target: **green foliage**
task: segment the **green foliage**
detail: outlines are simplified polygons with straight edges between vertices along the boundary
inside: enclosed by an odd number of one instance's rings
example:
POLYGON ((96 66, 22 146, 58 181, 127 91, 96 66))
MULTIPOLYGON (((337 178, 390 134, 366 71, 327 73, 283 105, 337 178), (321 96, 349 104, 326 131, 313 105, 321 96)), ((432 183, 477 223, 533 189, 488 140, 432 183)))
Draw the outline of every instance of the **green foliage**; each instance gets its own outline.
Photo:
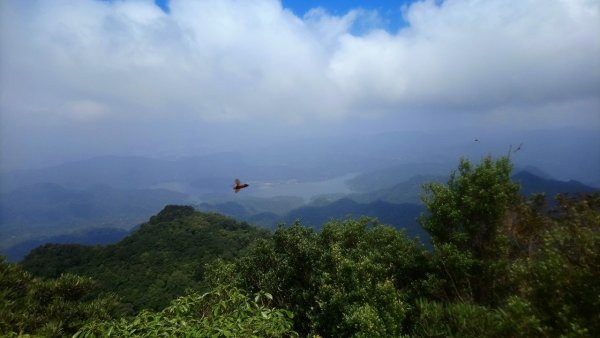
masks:
POLYGON ((467 328, 450 323, 463 317, 465 322, 477 323, 493 336, 528 337, 532 336, 555 337, 597 336, 600 331, 600 222, 600 195, 583 195, 576 198, 558 197, 558 208, 549 211, 543 195, 535 195, 525 201, 514 196, 515 186, 509 179, 510 165, 507 159, 493 161, 487 157, 476 168, 463 159, 459 167, 460 176, 452 175, 447 186, 435 184, 428 186, 424 200, 430 213, 422 218, 422 224, 431 234, 435 249, 430 261, 432 270, 424 284, 425 295, 444 302, 433 304, 428 300, 420 304, 418 317, 415 321, 419 326, 419 335, 440 336, 486 336, 482 332, 472 331, 480 327, 467 328), (491 317, 496 324, 491 327, 491 317))
POLYGON ((528 309, 524 313, 535 322, 539 322, 539 330, 549 336, 563 336, 567 337, 592 336, 600 332, 600 194, 574 198, 558 197, 559 209, 544 223, 553 225, 543 229, 540 242, 531 254, 515 261, 512 268, 513 272, 512 277, 517 285, 517 294, 520 298, 512 299, 512 308, 519 307, 528 309))
POLYGON ((29 334, 47 337, 57 337, 72 334, 89 321, 110 319, 116 309, 118 303, 115 296, 107 295, 97 298, 88 298, 95 288, 95 284, 90 278, 77 276, 68 274, 62 275, 57 279, 47 280, 38 279, 14 265, 6 263, 4 258, 0 257, 0 334, 17 336, 29 334))
POLYGON ((303 332, 308 332, 310 323, 307 316, 314 305, 314 276, 317 272, 318 262, 320 258, 320 249, 317 242, 317 235, 312 229, 304 227, 297 223, 288 228, 279 227, 271 237, 257 242, 247 255, 243 257, 237 262, 236 267, 242 287, 252 291, 264 290, 274 295, 274 302, 276 306, 285 307, 293 311, 296 315, 295 321, 297 329, 303 332))
POLYGON ((320 311, 315 318, 317 331, 328 336, 396 336, 400 334, 408 306, 403 299, 414 291, 414 282, 423 277, 424 250, 413 241, 408 239, 403 232, 399 232, 387 226, 377 225, 370 228, 368 218, 357 221, 331 222, 325 225, 320 235, 320 241, 325 250, 323 256, 317 296, 317 301, 320 306, 320 311))
POLYGON ((435 299, 447 301, 451 301, 455 300, 462 302, 467 302, 472 300, 473 296, 473 288, 471 281, 479 276, 473 275, 474 267, 476 263, 470 252, 458 249, 454 244, 448 243, 444 243, 435 245, 435 250, 429 260, 429 265, 430 269, 426 279, 423 283, 423 288, 426 295, 435 299))
POLYGON ((32 251, 22 263, 24 268, 38 275, 46 277, 56 277, 62 273, 68 272, 92 277, 99 282, 101 288, 97 292, 108 290, 117 293, 125 304, 123 309, 135 312, 145 308, 160 310, 176 297, 182 295, 186 288, 206 289, 204 265, 217 258, 231 260, 240 255, 247 246, 258 238, 266 236, 266 232, 220 215, 195 212, 193 208, 188 206, 167 206, 157 215, 141 226, 139 230, 115 245, 90 247, 78 245, 63 245, 49 244, 32 251))
POLYGON ((94 322, 87 325, 74 335, 75 338, 94 337, 275 337, 298 336, 292 329, 293 315, 290 311, 269 307, 273 296, 264 292, 260 292, 250 297, 238 288, 227 286, 222 286, 215 290, 204 294, 192 293, 178 298, 172 302, 170 306, 159 312, 143 311, 133 318, 107 322, 94 322))
POLYGON ((434 302, 420 298, 416 303, 416 307, 419 315, 418 319, 412 334, 419 337, 499 337, 502 329, 502 323, 499 312, 485 307, 468 303, 445 303, 434 302))
POLYGON ((496 304, 507 294, 506 284, 502 282, 508 278, 508 263, 505 259, 509 253, 509 240, 505 232, 505 223, 511 212, 519 202, 518 192, 519 186, 510 180, 512 167, 507 157, 494 160, 488 156, 475 166, 465 159, 461 159, 457 171, 451 174, 447 185, 436 183, 426 185, 423 201, 429 213, 421 218, 422 225, 428 232, 436 249, 434 261, 439 276, 443 279, 442 285, 446 300, 458 300, 462 301, 473 300, 487 304, 496 304))
POLYGON ((275 303, 293 310, 296 315, 295 328, 302 334, 319 334, 325 336, 395 336, 400 335, 407 308, 402 296, 414 293, 416 283, 424 273, 422 268, 425 257, 425 250, 414 241, 408 239, 404 233, 382 225, 371 225, 368 219, 335 221, 326 224, 320 234, 296 224, 288 228, 280 227, 271 238, 259 242, 237 265, 243 286, 252 290, 264 290, 273 294, 275 303))
POLYGON ((512 182, 510 177, 512 166, 507 157, 494 161, 489 155, 478 165, 474 167, 468 160, 461 159, 458 167, 458 171, 451 174, 447 185, 436 183, 426 185, 423 201, 430 214, 422 218, 422 226, 428 231, 434 243, 451 243, 461 250, 470 251, 476 259, 495 258, 504 249, 500 237, 500 226, 506 214, 518 201, 518 185, 512 182))

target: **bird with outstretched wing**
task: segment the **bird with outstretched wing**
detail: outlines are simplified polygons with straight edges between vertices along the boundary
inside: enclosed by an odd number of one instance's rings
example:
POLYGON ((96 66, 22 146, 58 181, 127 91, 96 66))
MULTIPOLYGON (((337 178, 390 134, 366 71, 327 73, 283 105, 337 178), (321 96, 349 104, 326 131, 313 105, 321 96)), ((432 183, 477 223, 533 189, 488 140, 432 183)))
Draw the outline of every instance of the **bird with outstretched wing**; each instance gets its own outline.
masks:
POLYGON ((234 184, 233 188, 235 193, 238 193, 240 190, 249 186, 247 183, 241 183, 241 181, 240 180, 236 178, 234 182, 234 184))

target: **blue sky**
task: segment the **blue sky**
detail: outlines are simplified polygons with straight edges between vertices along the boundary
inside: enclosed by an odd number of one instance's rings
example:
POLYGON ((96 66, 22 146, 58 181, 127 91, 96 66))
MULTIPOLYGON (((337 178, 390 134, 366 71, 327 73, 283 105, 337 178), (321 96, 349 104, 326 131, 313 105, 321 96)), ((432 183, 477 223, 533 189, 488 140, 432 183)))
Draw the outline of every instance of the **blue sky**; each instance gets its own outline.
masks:
POLYGON ((318 7, 324 8, 328 12, 335 15, 342 15, 354 9, 375 10, 382 17, 383 28, 390 31, 395 31, 399 28, 404 26, 404 22, 402 19, 402 7, 416 1, 414 0, 399 0, 393 1, 387 0, 374 0, 370 1, 360 0, 332 0, 318 1, 286 0, 282 2, 283 7, 287 8, 293 11, 297 16, 301 17, 311 9, 318 7))
MULTIPOLYGON (((316 7, 321 7, 326 9, 334 14, 343 14, 352 9, 358 8, 371 9, 375 9, 385 13, 399 13, 402 6, 413 2, 416 0, 373 0, 369 1, 361 0, 322 0, 318 1, 312 0, 284 0, 282 3, 283 7, 290 9, 297 15, 301 17, 309 10, 316 7)), ((168 0, 155 0, 156 5, 168 11, 168 0)))
POLYGON ((320 7, 333 14, 338 15, 342 15, 353 9, 361 8, 367 10, 376 10, 383 20, 384 28, 391 31, 394 31, 403 26, 404 22, 402 19, 402 8, 416 0, 399 0, 393 1, 387 0, 379 0, 365 1, 351 0, 347 1, 341 0, 313 1, 315 0, 306 1, 298 0, 286 0, 281 3, 286 8, 291 9, 297 16, 302 16, 308 11, 313 8, 320 7))
MULTIPOLYGON (((318 1, 312 0, 282 0, 282 6, 291 10, 297 17, 302 17, 310 10, 314 8, 323 8, 328 12, 335 15, 343 15, 354 9, 375 10, 381 16, 382 20, 383 28, 390 31, 395 31, 406 24, 402 19, 402 8, 416 1, 417 0, 373 0, 369 1, 363 0, 322 0, 318 1)), ((169 0, 155 0, 155 3, 164 10, 168 12, 168 4, 169 0)))
POLYGON ((369 1, 361 0, 328 0, 316 1, 312 0, 308 1, 296 0, 284 0, 282 3, 283 7, 291 9, 292 11, 301 16, 312 8, 318 7, 322 7, 335 14, 342 14, 352 9, 358 8, 371 9, 375 9, 384 12, 390 11, 400 13, 400 8, 404 5, 415 1, 413 0, 397 0, 393 1, 387 0, 373 0, 369 1))

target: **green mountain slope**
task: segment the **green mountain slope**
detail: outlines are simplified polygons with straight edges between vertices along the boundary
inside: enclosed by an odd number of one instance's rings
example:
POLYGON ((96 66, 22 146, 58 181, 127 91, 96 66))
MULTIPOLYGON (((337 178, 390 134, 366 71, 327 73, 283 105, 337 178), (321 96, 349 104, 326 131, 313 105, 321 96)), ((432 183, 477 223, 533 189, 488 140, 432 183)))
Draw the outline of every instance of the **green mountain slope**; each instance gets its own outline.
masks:
POLYGON ((192 207, 171 205, 166 207, 158 214, 142 225, 139 230, 116 244, 107 246, 86 246, 71 244, 48 244, 33 250, 22 262, 23 267, 34 274, 45 277, 56 277, 65 272, 92 277, 99 282, 102 287, 99 291, 115 291, 121 298, 133 312, 145 308, 161 309, 172 299, 183 294, 186 288, 203 289, 203 265, 217 258, 232 259, 238 256, 247 246, 258 238, 265 237, 267 233, 244 223, 220 215, 196 212, 192 207))

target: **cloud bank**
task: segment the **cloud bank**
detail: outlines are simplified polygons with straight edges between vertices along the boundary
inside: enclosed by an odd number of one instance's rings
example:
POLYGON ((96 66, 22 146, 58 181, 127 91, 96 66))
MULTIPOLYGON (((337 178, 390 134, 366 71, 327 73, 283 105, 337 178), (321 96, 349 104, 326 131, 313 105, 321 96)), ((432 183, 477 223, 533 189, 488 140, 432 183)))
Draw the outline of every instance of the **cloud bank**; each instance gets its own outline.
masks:
POLYGON ((114 1, 78 0, 47 0, 25 1, 10 0, 0 2, 1 47, 0 52, 0 107, 4 138, 13 137, 14 128, 33 131, 45 128, 117 128, 123 125, 141 124, 154 127, 175 119, 185 124, 261 122, 286 126, 306 126, 352 119, 378 119, 393 118, 410 123, 472 119, 475 123, 551 127, 572 125, 600 128, 600 0, 524 0, 520 1, 484 0, 417 1, 402 11, 406 25, 395 33, 379 29, 377 12, 356 9, 338 17, 316 8, 300 18, 274 0, 171 0, 167 14, 149 0, 114 1))

